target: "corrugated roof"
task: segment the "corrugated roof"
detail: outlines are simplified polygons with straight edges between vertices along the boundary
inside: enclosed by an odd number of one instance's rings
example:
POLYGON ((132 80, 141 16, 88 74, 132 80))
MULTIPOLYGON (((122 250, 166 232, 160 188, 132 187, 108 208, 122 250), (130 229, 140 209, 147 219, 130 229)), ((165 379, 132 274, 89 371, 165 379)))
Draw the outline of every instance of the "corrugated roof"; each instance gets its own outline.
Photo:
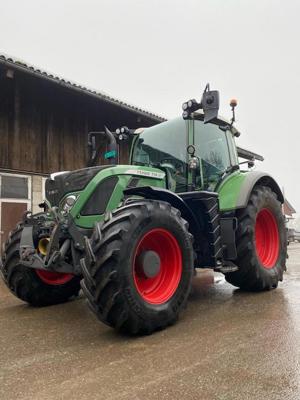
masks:
POLYGON ((122 101, 102 92, 97 91, 78 84, 74 82, 65 79, 61 77, 41 69, 33 66, 23 61, 13 58, 9 56, 0 54, 0 64, 6 65, 12 68, 18 69, 36 76, 42 78, 49 80, 55 83, 77 91, 80 91, 86 94, 100 99, 107 102, 118 106, 141 115, 155 120, 159 122, 167 120, 163 117, 140 108, 122 101))

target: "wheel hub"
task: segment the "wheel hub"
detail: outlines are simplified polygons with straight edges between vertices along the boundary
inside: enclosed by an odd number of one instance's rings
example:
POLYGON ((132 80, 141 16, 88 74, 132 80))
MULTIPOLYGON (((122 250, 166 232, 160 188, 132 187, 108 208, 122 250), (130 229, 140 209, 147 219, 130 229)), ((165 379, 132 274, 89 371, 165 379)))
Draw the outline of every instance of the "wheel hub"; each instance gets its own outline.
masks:
POLYGON ((151 304, 162 304, 168 301, 177 290, 182 274, 182 259, 181 250, 177 240, 171 232, 162 228, 154 228, 146 233, 140 240, 136 248, 133 263, 133 277, 136 288, 143 300, 151 304))
POLYGON ((161 261, 159 255, 155 251, 149 250, 147 251, 143 251, 138 257, 137 262, 142 271, 147 278, 153 278, 159 274, 160 272, 161 265, 161 261))

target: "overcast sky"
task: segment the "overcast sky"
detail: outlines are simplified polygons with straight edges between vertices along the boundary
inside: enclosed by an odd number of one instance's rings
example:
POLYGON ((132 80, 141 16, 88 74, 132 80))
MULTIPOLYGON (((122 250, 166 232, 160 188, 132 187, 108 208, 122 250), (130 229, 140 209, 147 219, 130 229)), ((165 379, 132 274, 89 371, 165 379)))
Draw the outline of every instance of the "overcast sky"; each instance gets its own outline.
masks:
POLYGON ((243 132, 237 143, 264 155, 265 161, 256 167, 271 173, 285 189, 285 194, 295 208, 300 212, 300 127, 298 122, 300 82, 300 22, 300 0, 225 0, 159 0, 88 0, 14 1, 0 0, 0 52, 22 59, 41 68, 144 108, 170 118, 181 114, 181 104, 192 97, 200 100, 205 83, 210 82, 212 88, 221 91, 221 114, 230 118, 229 99, 235 96, 238 100, 236 125, 243 132))

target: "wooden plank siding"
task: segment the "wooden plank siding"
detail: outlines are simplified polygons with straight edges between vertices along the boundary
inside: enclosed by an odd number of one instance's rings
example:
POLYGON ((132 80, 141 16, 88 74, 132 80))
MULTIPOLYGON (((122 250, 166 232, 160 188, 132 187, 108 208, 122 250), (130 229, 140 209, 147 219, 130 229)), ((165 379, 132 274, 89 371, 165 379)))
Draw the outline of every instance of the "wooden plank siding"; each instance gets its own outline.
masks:
MULTIPOLYGON (((113 130, 122 125, 126 125, 132 128, 154 125, 157 121, 140 115, 134 112, 96 98, 24 72, 15 70, 12 78, 6 77, 6 68, 0 65, 0 169, 47 174, 55 171, 72 170, 84 167, 87 161, 87 132, 103 130, 103 126, 106 125, 113 130)), ((120 150, 120 163, 127 163, 128 157, 128 146, 126 145, 120 150)))

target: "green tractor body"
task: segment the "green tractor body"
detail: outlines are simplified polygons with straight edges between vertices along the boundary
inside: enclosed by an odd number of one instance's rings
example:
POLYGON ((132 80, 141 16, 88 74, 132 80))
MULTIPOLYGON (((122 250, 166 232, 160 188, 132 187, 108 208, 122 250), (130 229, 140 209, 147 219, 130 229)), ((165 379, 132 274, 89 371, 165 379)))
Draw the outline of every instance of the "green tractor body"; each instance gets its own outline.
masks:
POLYGON ((32 304, 39 305, 58 303, 78 294, 80 282, 89 304, 100 320, 122 331, 133 333, 149 333, 173 323, 187 300, 194 268, 210 268, 224 273, 229 282, 246 290, 262 290, 276 287, 285 268, 286 250, 286 236, 281 206, 284 200, 278 184, 269 174, 251 170, 241 170, 238 156, 243 157, 251 167, 255 159, 262 160, 261 156, 238 148, 234 138, 240 135, 233 124, 217 116, 218 92, 206 90, 199 105, 193 100, 185 104, 183 117, 168 121, 152 127, 133 131, 124 128, 115 133, 104 130, 110 142, 105 156, 111 164, 96 167, 98 154, 95 143, 96 132, 89 136, 91 155, 91 166, 81 170, 54 174, 46 180, 44 212, 36 215, 27 215, 8 239, 3 259, 2 271, 5 281, 15 295, 32 304), (128 165, 117 165, 117 140, 120 147, 125 140, 132 142, 128 165))

